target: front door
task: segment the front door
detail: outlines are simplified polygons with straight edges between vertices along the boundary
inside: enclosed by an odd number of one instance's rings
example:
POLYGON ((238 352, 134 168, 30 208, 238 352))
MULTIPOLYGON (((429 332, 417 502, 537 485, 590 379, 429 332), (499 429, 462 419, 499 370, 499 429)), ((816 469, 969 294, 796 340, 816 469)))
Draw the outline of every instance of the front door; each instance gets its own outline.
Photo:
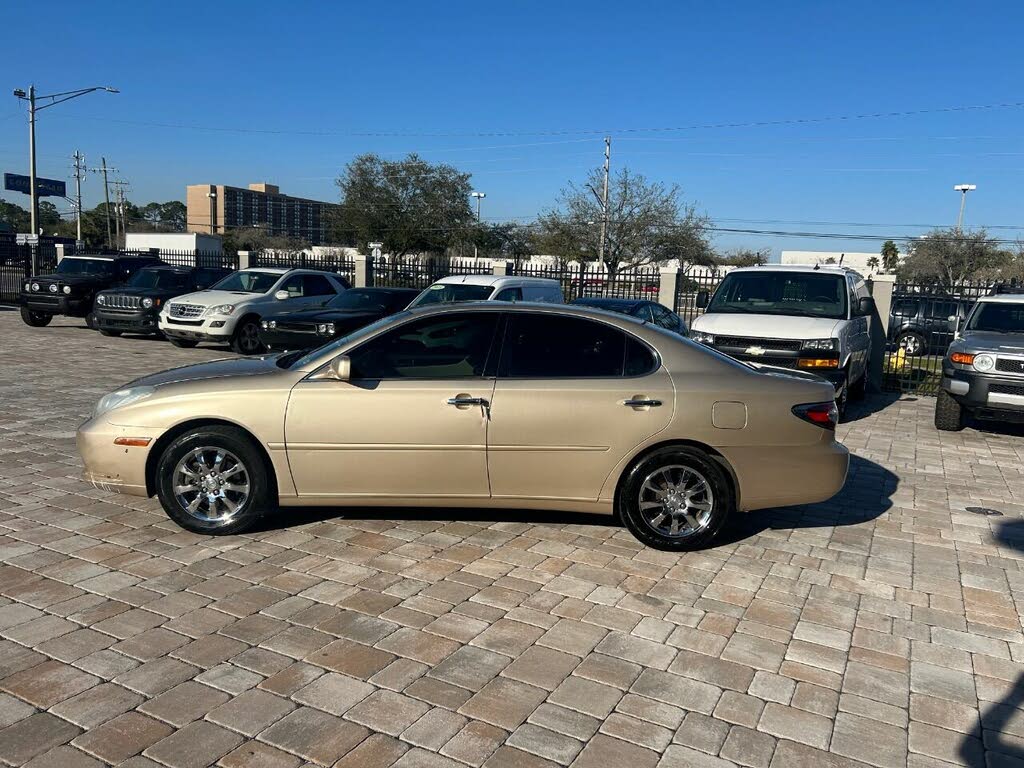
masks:
POLYGON ((303 380, 292 390, 286 418, 286 443, 292 474, 299 496, 344 498, 361 497, 407 499, 411 497, 486 498, 489 494, 486 460, 487 418, 494 382, 484 375, 500 313, 461 312, 411 321, 373 338, 351 352, 351 380, 303 380))
POLYGON ((488 438, 488 464, 493 498, 596 500, 610 472, 620 460, 653 435, 665 428, 672 418, 675 394, 671 379, 649 347, 615 327, 593 320, 550 313, 510 312, 493 400, 488 438))

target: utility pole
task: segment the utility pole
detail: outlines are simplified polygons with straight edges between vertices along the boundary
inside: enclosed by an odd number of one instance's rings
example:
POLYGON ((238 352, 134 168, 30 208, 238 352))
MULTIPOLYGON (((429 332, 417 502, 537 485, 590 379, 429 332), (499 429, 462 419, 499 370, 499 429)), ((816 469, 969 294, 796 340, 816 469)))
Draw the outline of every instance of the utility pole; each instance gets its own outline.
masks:
POLYGON ((123 180, 116 180, 109 183, 117 187, 116 194, 115 217, 115 245, 118 249, 123 247, 122 240, 122 235, 127 235, 127 215, 126 202, 124 192, 124 187, 130 183, 123 180))
POLYGON ((75 163, 74 170, 74 175, 76 183, 76 221, 77 227, 76 248, 82 248, 83 244, 82 229, 82 201, 81 188, 83 176, 86 169, 84 162, 84 157, 79 150, 76 150, 74 156, 75 163))
POLYGON ((610 169, 611 137, 605 137, 605 155, 603 171, 603 191, 601 199, 602 205, 602 217, 599 242, 599 262, 602 268, 605 263, 605 253, 607 232, 609 223, 608 212, 609 174, 610 169))
MULTIPOLYGON (((477 207, 477 222, 479 226, 481 219, 481 200, 486 197, 486 193, 474 191, 469 194, 476 199, 477 207)), ((476 243, 474 245, 474 259, 478 258, 478 247, 476 243)))
POLYGON ((105 156, 101 158, 102 166, 98 169, 90 169, 94 172, 102 173, 104 182, 104 187, 106 206, 105 215, 106 213, 106 228, 107 232, 106 243, 108 247, 111 245, 112 237, 110 210, 110 201, 109 190, 108 173, 117 171, 118 169, 106 166, 105 156))

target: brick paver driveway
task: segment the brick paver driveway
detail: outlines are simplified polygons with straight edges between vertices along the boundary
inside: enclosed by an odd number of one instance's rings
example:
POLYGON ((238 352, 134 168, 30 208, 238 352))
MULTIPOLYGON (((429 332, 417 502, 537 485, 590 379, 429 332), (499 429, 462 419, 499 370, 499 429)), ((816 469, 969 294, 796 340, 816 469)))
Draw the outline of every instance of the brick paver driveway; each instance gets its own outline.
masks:
POLYGON ((255 535, 210 539, 180 531, 153 502, 96 491, 80 482, 72 432, 101 394, 142 373, 227 354, 216 349, 178 350, 161 341, 104 338, 70 321, 32 330, 3 310, 0 326, 0 762, 66 768, 102 764, 193 766, 488 766, 848 766, 1024 766, 1024 647, 1018 602, 1024 595, 1020 548, 1024 545, 1024 432, 939 434, 930 426, 932 401, 869 402, 840 432, 857 457, 845 492, 830 504, 747 515, 722 547, 680 557, 641 548, 626 531, 590 517, 556 514, 388 511, 281 514, 255 535), (968 514, 966 506, 995 507, 1003 516, 968 514))

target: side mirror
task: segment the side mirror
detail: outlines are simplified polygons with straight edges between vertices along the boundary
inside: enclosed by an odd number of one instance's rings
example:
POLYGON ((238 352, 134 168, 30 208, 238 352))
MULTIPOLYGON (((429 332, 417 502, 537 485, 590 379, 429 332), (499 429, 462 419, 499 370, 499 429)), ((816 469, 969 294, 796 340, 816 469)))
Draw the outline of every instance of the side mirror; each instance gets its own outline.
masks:
POLYGON ((331 360, 329 367, 329 377, 338 381, 349 381, 351 377, 351 359, 346 355, 340 355, 331 360))
POLYGON ((275 292, 274 298, 279 301, 287 300, 291 296, 287 290, 282 289, 275 292))
POLYGON ((875 303, 873 297, 861 297, 858 301, 857 311, 860 316, 870 316, 874 314, 875 310, 875 303))
POLYGON ((706 290, 702 290, 697 293, 695 304, 699 308, 705 308, 708 306, 710 299, 710 293, 706 290))

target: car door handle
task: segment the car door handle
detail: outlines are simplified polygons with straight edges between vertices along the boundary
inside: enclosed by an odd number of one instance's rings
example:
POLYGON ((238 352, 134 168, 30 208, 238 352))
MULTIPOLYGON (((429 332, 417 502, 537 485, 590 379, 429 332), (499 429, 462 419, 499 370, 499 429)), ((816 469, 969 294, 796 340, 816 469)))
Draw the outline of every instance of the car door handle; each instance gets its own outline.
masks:
POLYGON ((643 407, 657 407, 662 405, 662 401, 654 399, 629 399, 622 402, 624 406, 636 408, 643 407))
POLYGON ((456 396, 448 399, 447 404, 454 406, 487 406, 488 402, 485 398, 473 397, 466 397, 456 396))

